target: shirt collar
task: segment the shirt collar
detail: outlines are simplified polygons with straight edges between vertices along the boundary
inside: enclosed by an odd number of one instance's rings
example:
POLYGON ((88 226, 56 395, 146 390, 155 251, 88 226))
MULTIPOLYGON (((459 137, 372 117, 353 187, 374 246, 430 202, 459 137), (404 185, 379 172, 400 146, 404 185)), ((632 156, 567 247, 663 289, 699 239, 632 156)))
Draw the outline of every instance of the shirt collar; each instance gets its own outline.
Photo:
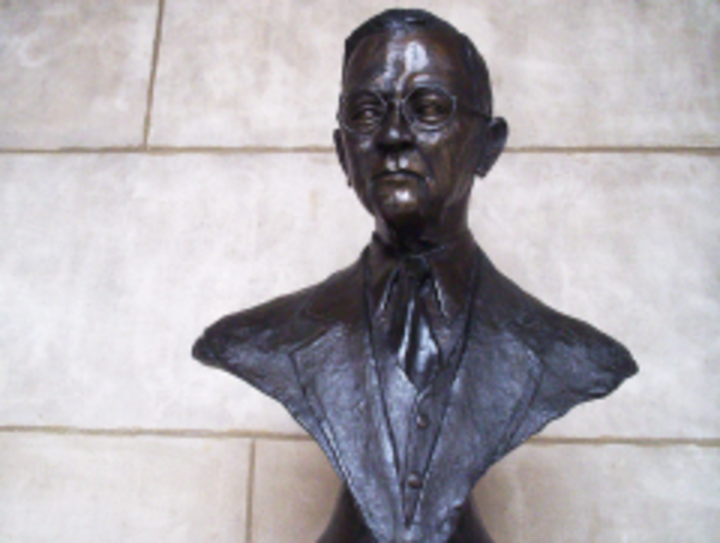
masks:
POLYGON ((444 318, 453 321, 461 311, 467 300, 471 285, 476 250, 476 245, 472 234, 466 230, 462 234, 446 243, 423 252, 410 254, 401 252, 396 248, 387 244, 375 234, 369 248, 368 262, 370 274, 370 298, 373 312, 384 311, 392 286, 400 267, 405 258, 421 258, 427 263, 440 311, 444 318))

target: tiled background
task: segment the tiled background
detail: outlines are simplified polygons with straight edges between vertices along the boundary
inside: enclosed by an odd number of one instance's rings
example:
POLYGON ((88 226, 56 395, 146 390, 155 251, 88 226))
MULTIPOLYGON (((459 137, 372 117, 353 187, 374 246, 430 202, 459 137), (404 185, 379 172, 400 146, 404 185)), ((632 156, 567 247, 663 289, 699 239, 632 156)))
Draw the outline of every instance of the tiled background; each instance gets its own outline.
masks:
MULTIPOLYGON (((279 0, 0 0, 0 542, 211 542, 298 543, 314 541, 330 513, 338 483, 318 449, 280 407, 229 376, 200 366, 189 358, 189 347, 202 328, 219 316, 319 280, 354 259, 368 239, 370 223, 346 187, 330 146, 343 37, 372 13, 400 3, 387 1, 279 0)), ((631 347, 642 372, 608 400, 579 408, 495 466, 475 491, 497 542, 703 542, 720 541, 720 3, 713 1, 580 1, 421 0, 414 3, 449 19, 472 37, 488 60, 495 85, 497 110, 511 125, 510 149, 487 180, 477 185, 471 219, 477 238, 502 270, 551 305, 596 324, 631 347)))

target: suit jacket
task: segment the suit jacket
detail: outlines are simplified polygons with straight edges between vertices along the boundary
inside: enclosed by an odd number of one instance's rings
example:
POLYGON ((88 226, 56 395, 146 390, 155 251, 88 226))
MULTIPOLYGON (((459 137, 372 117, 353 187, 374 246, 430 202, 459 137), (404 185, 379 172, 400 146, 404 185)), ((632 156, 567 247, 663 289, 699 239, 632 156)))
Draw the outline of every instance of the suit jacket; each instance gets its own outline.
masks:
POLYGON ((438 437, 423 481, 412 525, 404 525, 401 486, 395 466, 389 427, 382 408, 376 363, 372 356, 364 292, 365 257, 317 285, 243 312, 225 317, 206 330, 193 349, 194 356, 205 363, 229 371, 284 404, 289 411, 320 445, 341 478, 345 481, 366 524, 379 542, 409 541, 444 542, 452 535, 463 507, 475 483, 494 462, 578 403, 605 396, 638 370, 630 354, 622 345, 588 325, 556 312, 529 295, 496 270, 478 247, 477 271, 465 348, 455 376, 438 437))

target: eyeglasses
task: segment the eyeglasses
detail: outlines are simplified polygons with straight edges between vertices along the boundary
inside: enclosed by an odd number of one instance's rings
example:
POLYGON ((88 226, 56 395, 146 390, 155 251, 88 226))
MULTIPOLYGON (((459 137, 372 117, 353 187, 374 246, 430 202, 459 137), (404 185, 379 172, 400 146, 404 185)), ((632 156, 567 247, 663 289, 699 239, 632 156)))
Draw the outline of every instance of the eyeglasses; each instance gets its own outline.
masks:
MULTIPOLYGON (((415 88, 400 100, 390 100, 397 107, 410 127, 417 132, 430 132, 442 129, 454 116, 458 105, 456 97, 441 87, 427 86, 423 86, 415 88)), ((381 127, 387 118, 390 107, 389 101, 376 92, 368 90, 363 90, 341 96, 337 118, 342 127, 353 133, 365 135, 373 134, 381 127)), ((483 114, 478 110, 468 107, 474 113, 483 114)))

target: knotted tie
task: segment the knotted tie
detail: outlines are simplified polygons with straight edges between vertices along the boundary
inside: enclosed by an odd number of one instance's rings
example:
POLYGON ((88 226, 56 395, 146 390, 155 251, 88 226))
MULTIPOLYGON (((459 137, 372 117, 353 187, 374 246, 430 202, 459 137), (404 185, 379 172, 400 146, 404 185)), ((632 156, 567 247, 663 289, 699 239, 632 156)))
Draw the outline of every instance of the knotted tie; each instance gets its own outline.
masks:
POLYGON ((422 291, 431 278, 426 261, 419 257, 405 257, 400 267, 396 285, 390 330, 391 346, 398 355, 398 359, 408 378, 418 390, 424 389, 438 360, 438 346, 433 335, 422 291))

